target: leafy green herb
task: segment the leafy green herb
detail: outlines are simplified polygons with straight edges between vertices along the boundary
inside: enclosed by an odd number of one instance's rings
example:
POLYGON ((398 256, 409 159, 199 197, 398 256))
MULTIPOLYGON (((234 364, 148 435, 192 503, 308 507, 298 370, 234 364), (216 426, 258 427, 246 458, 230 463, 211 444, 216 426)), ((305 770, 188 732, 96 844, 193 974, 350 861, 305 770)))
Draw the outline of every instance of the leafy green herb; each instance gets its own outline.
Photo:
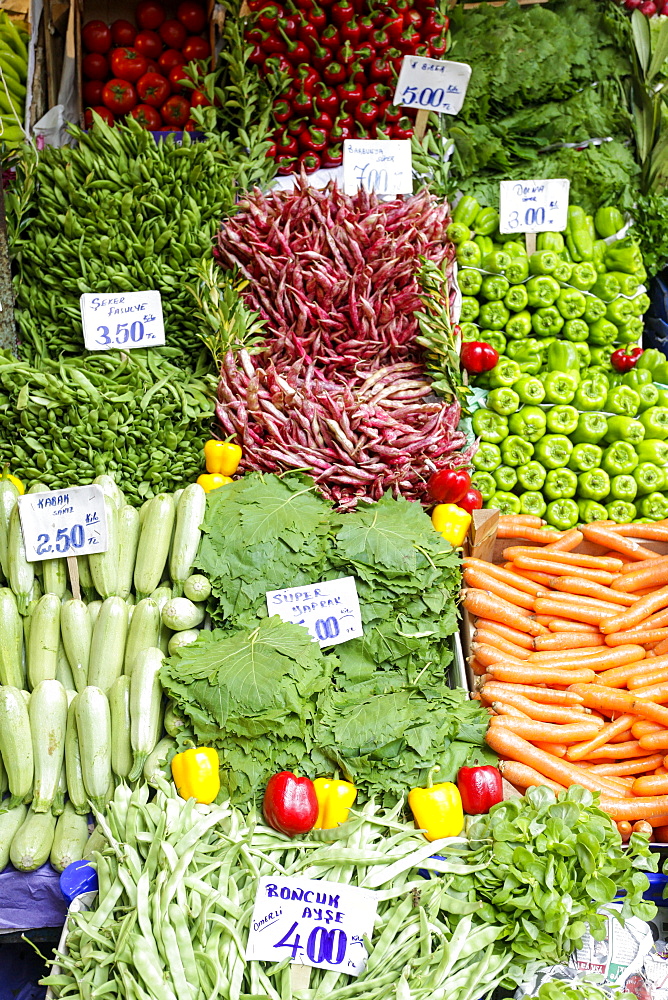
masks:
POLYGON ((595 984, 602 981, 603 977, 597 974, 579 976, 575 979, 566 981, 555 979, 542 984, 533 998, 526 996, 521 1000, 634 1000, 634 993, 625 992, 606 983, 604 987, 595 984))

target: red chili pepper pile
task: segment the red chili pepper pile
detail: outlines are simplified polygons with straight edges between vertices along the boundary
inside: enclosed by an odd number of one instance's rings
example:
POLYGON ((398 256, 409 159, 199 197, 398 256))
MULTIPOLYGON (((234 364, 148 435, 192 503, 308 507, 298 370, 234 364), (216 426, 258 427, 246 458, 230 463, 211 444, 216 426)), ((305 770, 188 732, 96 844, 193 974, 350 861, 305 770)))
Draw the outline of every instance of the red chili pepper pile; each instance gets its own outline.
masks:
POLYGON ((417 53, 439 59, 447 50, 449 19, 437 9, 438 0, 394 0, 393 5, 363 0, 299 0, 284 6, 273 0, 248 0, 255 17, 246 31, 246 40, 253 45, 250 61, 258 66, 263 75, 286 73, 289 78, 288 88, 274 104, 274 115, 278 126, 272 152, 277 158, 279 173, 339 166, 342 161, 342 141, 347 138, 373 138, 380 128, 389 138, 409 138, 412 134, 413 118, 391 104, 396 81, 404 55, 417 53))

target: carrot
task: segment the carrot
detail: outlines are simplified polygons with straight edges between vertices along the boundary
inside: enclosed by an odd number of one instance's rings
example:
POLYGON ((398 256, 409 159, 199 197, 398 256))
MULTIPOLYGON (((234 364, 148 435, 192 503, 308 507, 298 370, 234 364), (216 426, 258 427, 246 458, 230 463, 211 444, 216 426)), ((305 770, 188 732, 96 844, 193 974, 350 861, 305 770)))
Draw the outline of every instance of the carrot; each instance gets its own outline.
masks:
POLYGON ((616 825, 623 842, 627 842, 630 838, 632 832, 632 828, 631 824, 627 821, 619 821, 616 825))
POLYGON ((505 760, 499 762, 499 769, 503 777, 515 786, 525 789, 529 787, 545 785, 557 793, 565 790, 565 786, 546 778, 533 768, 521 763, 514 761, 505 760))
POLYGON ((637 719, 632 726, 632 734, 634 738, 639 740, 642 737, 652 733, 664 731, 665 727, 660 724, 644 719, 637 719))
POLYGON ((527 594, 513 586, 510 586, 493 575, 473 567, 469 567, 464 570, 463 576, 467 586, 481 589, 492 593, 515 606, 533 611, 535 596, 527 594))
POLYGON ((658 775, 654 774, 641 776, 635 779, 632 788, 633 794, 637 796, 650 795, 657 795, 668 794, 668 774, 664 775, 658 775))
POLYGON ((508 716, 514 718, 529 719, 530 717, 525 713, 511 705, 500 702, 494 702, 492 705, 493 712, 498 716, 508 716))
POLYGON ((527 739, 545 742, 572 743, 592 738, 598 731, 600 727, 595 719, 585 719, 581 722, 559 725, 531 720, 526 720, 503 716, 492 719, 491 726, 501 725, 510 727, 513 731, 527 739))
POLYGON ((576 631, 574 632, 558 632, 552 635, 535 637, 534 646, 536 651, 547 651, 570 650, 581 648, 601 647, 604 643, 603 636, 576 631))
POLYGON ((653 834, 653 828, 651 823, 645 820, 641 820, 634 823, 632 827, 633 833, 639 833, 651 838, 653 834))
POLYGON ((629 643, 639 643, 643 645, 648 645, 668 639, 668 628, 657 629, 645 628, 639 628, 634 630, 617 632, 606 636, 605 639, 606 644, 613 647, 620 644, 629 643))
POLYGON ((528 612, 524 609, 516 607, 485 590, 468 588, 466 591, 463 604, 471 614, 492 619, 511 626, 532 635, 538 635, 546 629, 528 617, 528 612))
POLYGON ((615 721, 603 726, 596 735, 589 740, 577 745, 570 746, 566 755, 568 760, 573 761, 586 759, 594 755, 591 751, 595 751, 610 741, 612 737, 624 732, 629 729, 635 717, 627 714, 621 716, 615 721))
MULTIPOLYGON (((534 702, 517 693, 508 693, 501 699, 501 703, 513 706, 519 710, 527 717, 539 721, 558 724, 569 723, 576 723, 591 717, 587 710, 580 706, 569 707, 553 705, 546 705, 534 702)), ((493 706, 498 703, 495 699, 493 706)))
POLYGON ((563 533, 560 539, 547 545, 543 551, 570 551, 578 546, 584 537, 581 532, 574 528, 563 533))
POLYGON ((510 683, 551 684, 569 686, 573 684, 584 685, 592 682, 595 678, 595 674, 591 669, 581 668, 569 670, 547 666, 531 665, 524 663, 515 664, 504 662, 490 665, 488 671, 494 679, 510 683))
POLYGON ((563 552, 546 549, 542 549, 537 553, 535 549, 525 546, 511 546, 503 550, 503 557, 516 563, 519 559, 539 557, 544 563, 549 564, 555 563, 564 567, 571 566, 571 575, 580 575, 573 572, 573 567, 607 571, 615 575, 621 570, 623 563, 618 558, 608 558, 571 552, 563 552))
MULTIPOLYGON (((518 569, 547 574, 551 578, 555 576, 572 576, 575 572, 584 579, 603 585, 610 585, 616 577, 617 571, 609 571, 601 569, 578 566, 547 560, 542 553, 538 555, 526 556, 517 555, 513 560, 518 569)), ((573 555, 573 553, 552 553, 556 556, 573 555)))
POLYGON ((659 826, 655 826, 653 830, 653 838, 655 842, 660 843, 666 843, 668 840, 668 826, 664 825, 659 826))
POLYGON ((593 709, 608 708, 625 713, 631 713, 634 700, 633 695, 615 689, 592 683, 587 684, 577 683, 571 689, 581 695, 585 706, 593 709))
POLYGON ((668 709, 662 705, 641 700, 633 701, 632 711, 642 718, 668 726, 668 709))
POLYGON ((619 577, 612 586, 613 589, 623 592, 635 592, 649 586, 660 586, 668 583, 668 557, 664 556, 656 560, 650 560, 644 563, 631 563, 623 568, 619 577))
POLYGON ((519 526, 518 527, 502 528, 497 529, 497 538, 520 538, 529 542, 540 545, 544 545, 557 540, 561 537, 561 533, 545 528, 538 528, 527 526, 523 527, 519 526))
POLYGON ((578 576, 555 576, 548 578, 550 588, 556 591, 596 598, 607 603, 617 604, 629 607, 639 598, 635 596, 620 592, 578 576))
POLYGON ((530 655, 529 650, 505 639, 494 632, 482 631, 475 630, 473 637, 473 648, 478 644, 482 644, 493 647, 503 652, 514 659, 527 659, 530 655))
MULTIPOLYGON (((668 656, 655 656, 650 659, 644 661, 647 669, 635 671, 629 679, 629 688, 632 689, 662 683, 668 679, 668 656)), ((643 666, 639 664, 638 667, 643 666)))
POLYGON ((519 663, 523 662, 521 659, 512 657, 497 647, 481 643, 473 643, 471 649, 477 661, 486 667, 495 662, 508 662, 519 663))
POLYGON ((631 760, 624 762, 588 765, 588 770, 601 774, 607 777, 614 776, 639 774, 650 770, 655 766, 657 761, 663 759, 661 754, 656 754, 643 758, 631 760))
POLYGON ((610 611, 601 609, 583 604, 576 597, 570 602, 552 596, 536 598, 534 607, 538 616, 546 614, 571 619, 575 621, 582 621, 586 623, 599 625, 605 619, 611 617, 610 611))
POLYGON ((632 733, 630 729, 626 729, 615 737, 611 737, 609 741, 610 745, 616 745, 622 743, 626 743, 631 742, 634 738, 632 733))
POLYGON ((528 663, 538 663, 565 667, 578 666, 587 667, 596 671, 603 671, 615 667, 638 662, 645 659, 645 651, 642 646, 629 644, 612 649, 605 647, 581 648, 570 652, 558 651, 532 652, 528 659, 528 663))
POLYGON ((658 554, 641 546, 638 542, 621 536, 609 528, 594 523, 587 525, 583 525, 581 529, 583 534, 587 540, 611 550, 625 554, 638 561, 658 558, 658 554))
POLYGON ((561 758, 565 757, 568 745, 560 743, 544 743, 540 741, 533 741, 534 746, 550 754, 561 758))
POLYGON ((668 770, 665 766, 661 766, 655 769, 654 769, 653 773, 659 775, 668 775, 668 770))
POLYGON ((664 684, 657 684, 640 688, 636 688, 630 693, 634 696, 646 701, 663 703, 668 701, 668 685, 664 684))
POLYGON ((544 573, 537 573, 518 569, 513 562, 507 562, 503 564, 505 569, 512 572, 515 577, 530 581, 539 586, 543 590, 549 589, 549 576, 544 573))
POLYGON ((636 757, 641 757, 647 754, 648 750, 642 747, 639 741, 632 740, 622 743, 609 743, 604 745, 592 752, 588 760, 627 760, 636 757))
POLYGON ((598 674, 597 683, 612 688, 621 688, 628 687, 631 680, 637 677, 643 678, 651 668, 651 661, 646 660, 623 665, 610 669, 598 674))
POLYGON ((636 539, 659 541, 668 541, 668 525, 664 520, 663 522, 647 523, 639 523, 619 524, 612 528, 617 534, 624 536, 630 536, 636 539))
POLYGON ((668 587, 664 587, 653 594, 639 599, 632 607, 602 623, 600 627, 602 632, 606 634, 627 630, 638 625, 654 613, 668 606, 668 587))
POLYGON ((660 642, 654 647, 653 652, 656 655, 662 655, 668 653, 668 638, 660 642))
POLYGON ((489 689, 490 695, 502 700, 510 693, 517 694, 534 701, 544 704, 569 705, 582 705, 582 696, 573 691, 555 690, 547 688, 518 684, 509 684, 493 681, 489 681, 483 689, 485 693, 489 689))
POLYGON ((528 515, 514 514, 504 515, 500 514, 498 521, 499 526, 527 526, 540 528, 548 524, 545 520, 536 515, 528 515))
POLYGON ((529 650, 533 650, 534 646, 534 642, 533 638, 525 633, 513 628, 491 620, 483 618, 478 618, 475 624, 477 629, 483 630, 486 632, 493 632, 510 641, 529 650))
POLYGON ((640 737, 639 741, 640 745, 646 752, 650 752, 658 750, 664 750, 668 749, 668 729, 664 728, 662 731, 648 734, 640 737))
POLYGON ((651 822, 652 817, 664 817, 668 812, 668 795, 663 795, 647 797, 636 797, 623 799, 607 798, 602 796, 598 806, 609 814, 613 820, 628 820, 645 819, 651 822))
POLYGON ((486 667, 479 663, 474 657, 469 660, 469 666, 471 670, 476 677, 482 677, 486 672, 486 667))
POLYGON ((506 569, 493 563, 471 557, 466 557, 463 561, 464 569, 477 570, 484 572, 509 585, 528 594, 534 595, 540 592, 544 589, 530 581, 521 579, 517 575, 506 569))
POLYGON ((581 634, 595 635, 600 637, 600 633, 596 625, 579 622, 573 622, 566 619, 556 618, 551 618, 549 625, 550 631, 555 633, 576 631, 581 634))

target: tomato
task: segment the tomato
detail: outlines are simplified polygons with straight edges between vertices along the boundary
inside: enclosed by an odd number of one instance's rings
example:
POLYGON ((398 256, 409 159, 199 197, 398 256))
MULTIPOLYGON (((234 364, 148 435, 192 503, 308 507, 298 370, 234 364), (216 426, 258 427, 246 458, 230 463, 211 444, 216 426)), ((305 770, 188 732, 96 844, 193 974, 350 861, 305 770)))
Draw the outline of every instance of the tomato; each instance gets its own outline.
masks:
POLYGON ((163 50, 163 44, 161 39, 157 32, 147 30, 137 33, 134 43, 134 48, 147 59, 158 59, 163 50))
POLYGON ((124 47, 113 50, 111 56, 111 71, 115 77, 134 83, 147 72, 147 60, 136 49, 129 47, 124 47))
POLYGON ((181 83, 182 79, 190 80, 190 79, 183 66, 174 66, 169 74, 169 81, 172 93, 178 93, 186 96, 193 91, 186 86, 184 87, 181 83))
POLYGON ((135 12, 138 25, 142 29, 156 30, 162 24, 165 19, 165 12, 161 3, 155 2, 155 0, 142 0, 138 4, 135 12))
POLYGON ((184 56, 187 62, 198 59, 204 59, 209 57, 211 53, 210 45, 208 41, 196 36, 194 36, 188 39, 182 50, 184 56))
POLYGON ((113 125, 115 121, 115 117, 109 109, 103 106, 94 106, 96 107, 86 109, 84 116, 85 126, 90 129, 93 125, 93 112, 97 113, 107 125, 113 125))
POLYGON ((159 32, 161 38, 167 47, 180 50, 183 48, 188 36, 185 28, 180 21, 174 19, 165 21, 160 27, 159 32))
POLYGON ((111 35, 115 46, 133 46, 138 31, 133 24, 126 20, 118 19, 111 24, 111 35))
POLYGON ((119 78, 112 78, 105 86, 103 90, 103 101, 105 106, 110 110, 116 114, 123 114, 129 112, 137 103, 137 93, 132 83, 119 78))
POLYGON ((160 108, 170 95, 171 91, 170 85, 167 79, 162 75, 158 73, 147 73, 138 80, 137 85, 137 90, 140 100, 145 104, 156 108, 160 108))
POLYGON ((160 114, 157 109, 146 104, 139 104, 130 111, 130 115, 144 128, 151 131, 160 130, 162 125, 162 119, 160 114))
POLYGON ((107 59, 104 55, 97 53, 91 53, 84 56, 82 63, 82 70, 84 79, 91 80, 106 80, 109 75, 109 64, 107 59))
POLYGON ((179 5, 177 12, 177 18, 185 27, 191 33, 198 34, 204 30, 207 22, 207 18, 205 10, 201 5, 190 0, 186 0, 179 5))
POLYGON ((192 107, 211 106, 211 102, 206 96, 206 95, 199 90, 193 90, 190 97, 192 107))
POLYGON ((160 68, 157 62, 151 59, 147 59, 147 73, 158 73, 162 75, 160 68))
POLYGON ((193 132, 197 130, 198 126, 196 122, 192 119, 189 119, 184 126, 184 130, 189 132, 193 132))
POLYGON ((85 82, 82 89, 84 104, 87 106, 91 106, 100 105, 102 100, 102 92, 104 84, 101 80, 90 80, 85 82))
POLYGON ((163 120, 166 124, 181 127, 187 122, 190 114, 190 103, 183 97, 175 95, 169 98, 160 109, 163 120))
POLYGON ((89 52, 104 54, 110 49, 112 42, 112 34, 108 26, 102 20, 91 20, 82 28, 82 38, 84 46, 89 52))
POLYGON ((173 67, 179 65, 184 65, 186 60, 182 53, 174 49, 167 49, 160 55, 158 62, 160 68, 162 72, 168 74, 173 67))

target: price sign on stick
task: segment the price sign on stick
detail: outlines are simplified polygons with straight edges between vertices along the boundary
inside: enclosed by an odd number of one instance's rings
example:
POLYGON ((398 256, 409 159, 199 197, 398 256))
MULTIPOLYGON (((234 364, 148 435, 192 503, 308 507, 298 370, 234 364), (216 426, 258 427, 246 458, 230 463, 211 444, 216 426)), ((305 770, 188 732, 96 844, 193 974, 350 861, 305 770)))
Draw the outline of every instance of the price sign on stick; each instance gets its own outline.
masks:
POLYGON ((403 106, 453 115, 457 115, 462 107, 472 71, 469 64, 408 55, 404 57, 393 100, 394 106, 403 106))
POLYGON ((566 229, 569 198, 570 181, 566 179, 504 181, 500 183, 500 232, 504 234, 519 233, 537 233, 550 231, 559 232, 566 229))
POLYGON ((160 346, 165 345, 165 334, 160 291, 152 291, 103 294, 86 293, 81 295, 80 302, 85 346, 87 350, 94 351, 160 346))
POLYGON ((354 577, 347 577, 313 585, 267 592, 266 596, 268 615, 277 615, 286 622, 305 626, 322 648, 338 644, 363 635, 360 607, 354 577))
POLYGON ((411 145, 410 140, 345 140, 344 145, 343 170, 344 174, 344 193, 353 197, 361 187, 381 197, 412 193, 413 187, 411 145))
POLYGON ((368 958, 363 937, 371 938, 377 909, 377 897, 373 891, 340 883, 294 877, 266 876, 259 879, 246 953, 246 960, 261 960, 278 963, 289 956, 292 963, 327 969, 357 977, 364 969, 368 958))
POLYGON ((60 490, 27 494, 18 498, 19 512, 27 560, 33 561, 105 552, 108 546, 106 516, 103 491, 98 484, 80 487, 71 487, 60 490))

